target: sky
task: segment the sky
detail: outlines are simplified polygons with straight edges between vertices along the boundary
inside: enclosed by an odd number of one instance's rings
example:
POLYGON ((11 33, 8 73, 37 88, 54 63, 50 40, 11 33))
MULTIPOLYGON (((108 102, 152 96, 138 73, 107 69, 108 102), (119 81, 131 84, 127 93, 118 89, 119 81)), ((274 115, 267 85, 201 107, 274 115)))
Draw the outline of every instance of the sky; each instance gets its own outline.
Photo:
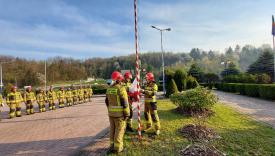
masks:
MULTIPOLYGON (((35 0, 0 0, 0 55, 8 55, 40 60, 56 56, 69 57, 80 59, 96 57, 107 57, 127 55, 134 53, 134 21, 133 0, 35 0)), ((160 51, 160 33, 150 27, 153 25, 163 28, 171 28, 172 31, 163 33, 165 51, 174 52, 188 52, 193 48, 197 48, 222 52, 229 46, 235 47, 237 43, 242 46, 249 44, 256 46, 272 43, 271 28, 271 15, 275 13, 274 7, 275 5, 275 0, 139 0, 138 4, 139 34, 140 52, 160 51)))

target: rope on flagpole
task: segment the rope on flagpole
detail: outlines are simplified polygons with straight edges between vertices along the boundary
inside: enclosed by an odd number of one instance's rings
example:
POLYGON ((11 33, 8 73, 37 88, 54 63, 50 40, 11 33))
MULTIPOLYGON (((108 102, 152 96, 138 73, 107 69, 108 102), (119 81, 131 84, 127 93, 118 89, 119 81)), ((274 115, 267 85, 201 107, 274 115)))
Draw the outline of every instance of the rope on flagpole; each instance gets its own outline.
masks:
MULTIPOLYGON (((137 88, 139 94, 140 90, 140 84, 139 86, 140 78, 139 64, 139 60, 138 43, 138 23, 137 12, 138 14, 137 9, 137 0, 134 0, 134 8, 135 24, 135 42, 136 58, 136 72, 137 88)), ((137 97, 137 101, 138 115, 138 138, 140 142, 142 138, 141 131, 141 127, 142 129, 141 124, 140 103, 140 96, 138 93, 137 97)))

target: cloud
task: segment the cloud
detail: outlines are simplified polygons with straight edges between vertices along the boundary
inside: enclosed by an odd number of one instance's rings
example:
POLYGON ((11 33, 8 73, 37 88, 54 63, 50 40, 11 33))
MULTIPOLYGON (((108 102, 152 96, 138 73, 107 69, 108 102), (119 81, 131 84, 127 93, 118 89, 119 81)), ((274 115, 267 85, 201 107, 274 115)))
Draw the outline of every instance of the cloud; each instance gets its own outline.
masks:
MULTIPOLYGON (((152 49, 152 45, 160 45, 159 44, 159 33, 155 32, 155 30, 150 29, 150 25, 156 25, 164 28, 169 27, 173 28, 171 32, 166 32, 164 37, 165 41, 166 51, 188 51, 192 48, 196 47, 208 50, 211 49, 222 51, 229 46, 235 46, 237 43, 242 45, 249 44, 259 46, 264 43, 270 43, 271 39, 270 30, 270 23, 271 11, 268 10, 270 3, 275 3, 271 1, 253 3, 246 0, 241 2, 239 1, 219 1, 209 0, 198 3, 195 1, 194 3, 189 1, 179 1, 172 3, 153 3, 147 2, 142 5, 140 20, 143 20, 143 28, 140 33, 143 39, 141 42, 145 50, 152 49)), ((155 50, 161 49, 157 46, 154 49, 155 50)))
MULTIPOLYGON (((22 1, 11 0, 7 1, 0 1, 0 54, 11 54, 24 57, 42 59, 41 57, 51 57, 56 55, 80 58, 95 57, 107 57, 131 54, 134 50, 133 5, 130 1, 125 2, 119 1, 113 2, 108 0, 88 1, 65 1, 47 0, 43 1, 29 0, 28 3, 22 1)), ((271 43, 270 27, 271 23, 270 18, 275 2, 268 0, 253 2, 246 0, 240 1, 234 0, 230 1, 224 0, 192 1, 178 0, 172 1, 156 0, 139 2, 139 31, 140 51, 144 52, 149 51, 160 51, 160 34, 150 27, 152 25, 163 27, 171 27, 173 31, 164 33, 164 47, 166 51, 183 51, 187 52, 196 47, 208 50, 212 49, 222 51, 229 46, 252 44, 259 47, 262 43, 271 43)))
POLYGON ((40 8, 45 11, 38 11, 38 13, 49 11, 49 15, 54 19, 61 19, 58 27, 55 23, 47 22, 34 22, 30 24, 25 24, 22 22, 3 20, 0 19, 0 27, 1 31, 0 40, 0 46, 5 49, 0 53, 4 54, 8 51, 14 51, 17 55, 21 49, 24 57, 29 57, 29 55, 24 55, 27 50, 32 51, 32 57, 39 56, 39 52, 35 53, 35 51, 45 51, 49 52, 49 55, 58 54, 61 56, 68 56, 81 58, 82 57, 93 57, 101 52, 103 53, 109 52, 109 56, 117 54, 127 54, 132 48, 132 43, 125 40, 125 37, 130 30, 130 26, 100 19, 100 20, 87 17, 81 15, 78 8, 62 3, 55 3, 55 5, 49 5, 45 8, 40 8), (9 48, 13 50, 5 50, 9 48))

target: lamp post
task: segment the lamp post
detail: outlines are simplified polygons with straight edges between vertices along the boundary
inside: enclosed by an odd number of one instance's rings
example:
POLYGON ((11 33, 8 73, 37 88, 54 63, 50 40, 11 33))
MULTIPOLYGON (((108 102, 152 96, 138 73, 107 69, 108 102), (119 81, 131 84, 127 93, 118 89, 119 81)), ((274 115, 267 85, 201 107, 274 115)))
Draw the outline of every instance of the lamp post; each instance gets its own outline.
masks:
POLYGON ((163 32, 166 31, 171 31, 171 28, 168 28, 162 29, 155 26, 150 26, 153 28, 159 31, 161 36, 161 44, 162 58, 162 71, 163 85, 163 91, 165 95, 166 93, 165 83, 165 79, 164 66, 165 66, 164 61, 164 56, 163 41, 163 32))

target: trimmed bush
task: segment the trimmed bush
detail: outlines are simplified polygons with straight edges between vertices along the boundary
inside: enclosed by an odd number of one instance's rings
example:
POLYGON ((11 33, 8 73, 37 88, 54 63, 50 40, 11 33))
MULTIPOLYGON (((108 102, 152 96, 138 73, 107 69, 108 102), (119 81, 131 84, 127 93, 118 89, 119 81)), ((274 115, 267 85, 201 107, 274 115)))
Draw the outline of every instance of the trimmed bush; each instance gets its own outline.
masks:
POLYGON ((242 95, 246 95, 245 90, 245 84, 235 84, 235 86, 236 92, 241 94, 242 95))
POLYGON ((212 93, 212 91, 205 88, 199 87, 197 87, 197 88, 185 91, 181 93, 171 95, 170 98, 173 103, 181 110, 187 112, 195 113, 198 112, 211 109, 212 106, 216 103, 217 103, 218 99, 216 95, 212 93))
POLYGON ((186 89, 186 83, 187 73, 183 70, 179 70, 181 69, 177 70, 176 70, 174 75, 174 79, 178 88, 179 91, 182 91, 186 89))
POLYGON ((257 83, 262 84, 267 84, 272 83, 272 81, 271 77, 267 74, 263 73, 265 74, 258 74, 257 77, 257 83))
POLYGON ((198 85, 199 87, 199 84, 196 79, 197 78, 191 77, 193 76, 188 76, 187 78, 186 85, 187 90, 188 89, 192 89, 197 87, 198 85))
POLYGON ((168 97, 173 94, 176 93, 178 93, 179 92, 176 84, 174 80, 175 79, 172 79, 168 82, 167 86, 166 91, 166 97, 168 97))
POLYGON ((224 91, 226 92, 239 93, 242 95, 246 95, 252 97, 259 97, 263 99, 271 100, 275 100, 275 84, 254 84, 236 83, 216 83, 215 86, 217 89, 218 90, 224 91))
POLYGON ((262 85, 260 86, 259 87, 259 94, 261 98, 269 100, 275 100, 275 85, 262 85))
POLYGON ((106 94, 107 88, 110 86, 106 85, 102 85, 104 84, 100 85, 92 85, 93 93, 96 94, 106 94))
POLYGON ((259 85, 255 84, 246 84, 245 87, 245 91, 246 95, 253 97, 259 97, 259 85))

